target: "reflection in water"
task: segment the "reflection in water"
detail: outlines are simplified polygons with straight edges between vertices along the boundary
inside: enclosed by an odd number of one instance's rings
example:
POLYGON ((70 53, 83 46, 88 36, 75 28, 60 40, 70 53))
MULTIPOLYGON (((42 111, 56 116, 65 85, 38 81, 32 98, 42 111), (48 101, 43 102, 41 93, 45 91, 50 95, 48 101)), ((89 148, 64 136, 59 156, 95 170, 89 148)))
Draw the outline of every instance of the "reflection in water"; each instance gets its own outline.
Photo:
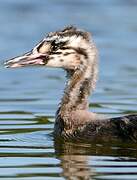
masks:
POLYGON ((87 180, 92 179, 93 176, 94 178, 95 172, 92 172, 92 167, 88 167, 87 163, 88 157, 81 155, 82 156, 78 155, 62 155, 60 158, 62 162, 61 165, 63 169, 63 171, 62 175, 67 178, 72 180, 73 179, 83 179, 87 180))
MULTIPOLYGON (((117 167, 122 168, 129 168, 135 167, 134 171, 133 169, 133 174, 137 174, 136 172, 137 168, 137 160, 136 162, 137 155, 136 153, 137 145, 133 144, 130 144, 128 148, 126 144, 107 144, 94 144, 76 143, 59 141, 55 141, 55 151, 56 155, 61 161, 61 166, 63 169, 62 175, 67 178, 70 179, 93 179, 97 178, 97 179, 102 176, 107 177, 109 180, 109 174, 110 176, 111 174, 110 179, 116 177, 114 176, 118 174, 122 176, 126 172, 119 172, 117 167), (109 172, 108 168, 110 168, 112 172, 110 174, 109 172), (100 171, 98 171, 98 168, 100 168, 100 171), (103 167, 105 172, 103 172, 103 167)), ((127 175, 131 173, 127 172, 127 175)))
MULTIPOLYGON (((92 173, 92 167, 88 166, 88 157, 85 151, 85 153, 84 154, 83 147, 81 149, 81 147, 76 145, 76 146, 71 143, 59 142, 60 141, 56 142, 55 140, 55 149, 57 157, 61 160, 61 163, 60 163, 63 170, 62 174, 63 176, 64 177, 71 180, 76 179, 86 179, 84 180, 92 179, 93 175, 95 175, 95 174, 94 170, 92 173)), ((84 149, 86 150, 86 148, 84 149)))

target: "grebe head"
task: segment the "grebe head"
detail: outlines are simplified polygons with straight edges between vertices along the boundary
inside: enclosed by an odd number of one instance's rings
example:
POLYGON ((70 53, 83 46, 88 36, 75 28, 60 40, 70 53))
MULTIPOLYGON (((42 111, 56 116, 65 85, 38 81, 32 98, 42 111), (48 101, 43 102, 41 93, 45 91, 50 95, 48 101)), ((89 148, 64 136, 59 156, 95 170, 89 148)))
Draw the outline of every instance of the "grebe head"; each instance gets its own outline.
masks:
POLYGON ((25 54, 11 59, 5 63, 6 68, 7 67, 21 67, 31 65, 41 65, 51 67, 59 67, 63 68, 67 70, 74 70, 81 67, 84 64, 90 64, 86 62, 89 60, 92 61, 92 60, 91 56, 95 56, 96 54, 96 49, 89 33, 78 29, 72 26, 69 26, 62 30, 51 33, 48 34, 46 38, 45 38, 33 48, 30 52, 26 53, 25 54))

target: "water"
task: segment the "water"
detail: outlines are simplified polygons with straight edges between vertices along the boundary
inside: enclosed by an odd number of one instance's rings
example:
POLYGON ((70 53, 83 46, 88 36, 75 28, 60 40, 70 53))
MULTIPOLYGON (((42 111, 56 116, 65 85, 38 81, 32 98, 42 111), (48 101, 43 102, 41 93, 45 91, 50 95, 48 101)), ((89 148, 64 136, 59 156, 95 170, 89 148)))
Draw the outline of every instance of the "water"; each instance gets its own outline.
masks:
POLYGON ((100 53, 100 79, 96 90, 92 98, 90 98, 90 110, 96 112, 116 116, 137 112, 137 59, 137 42, 136 38, 137 34, 137 25, 136 21, 137 17, 137 2, 134 0, 127 1, 121 0, 92 0, 79 0, 74 1, 70 0, 61 1, 61 0, 44 1, 28 0, 29 1, 21 0, 1 0, 0 7, 0 57, 1 61, 0 72, 0 179, 13 180, 56 180, 70 179, 123 180, 127 180, 137 179, 137 145, 124 143, 118 144, 113 144, 110 142, 106 144, 100 144, 70 143, 54 142, 51 132, 53 131, 54 119, 54 115, 64 86, 65 76, 63 70, 42 68, 10 69, 4 69, 3 64, 4 60, 27 51, 33 47, 47 32, 56 30, 68 24, 75 24, 80 27, 91 31, 100 53))

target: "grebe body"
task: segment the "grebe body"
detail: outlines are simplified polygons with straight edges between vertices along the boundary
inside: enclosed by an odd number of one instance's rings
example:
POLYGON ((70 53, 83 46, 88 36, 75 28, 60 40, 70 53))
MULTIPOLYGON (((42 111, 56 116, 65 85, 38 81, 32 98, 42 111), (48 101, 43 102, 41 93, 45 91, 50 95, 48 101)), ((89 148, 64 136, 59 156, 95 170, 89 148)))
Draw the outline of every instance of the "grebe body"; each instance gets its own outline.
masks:
POLYGON ((56 117, 54 129, 54 137, 60 137, 64 139, 82 140, 85 139, 93 141, 98 140, 108 141, 118 139, 122 139, 132 141, 137 141, 137 115, 129 115, 122 117, 110 118, 104 117, 88 111, 88 98, 95 88, 96 83, 97 79, 98 69, 98 54, 97 49, 91 37, 90 33, 78 29, 72 26, 70 26, 62 30, 50 33, 39 43, 29 52, 25 54, 11 59, 6 63, 6 67, 21 67, 31 65, 38 65, 50 67, 62 68, 66 71, 67 77, 67 81, 63 96, 59 105, 58 109, 56 113, 56 117))

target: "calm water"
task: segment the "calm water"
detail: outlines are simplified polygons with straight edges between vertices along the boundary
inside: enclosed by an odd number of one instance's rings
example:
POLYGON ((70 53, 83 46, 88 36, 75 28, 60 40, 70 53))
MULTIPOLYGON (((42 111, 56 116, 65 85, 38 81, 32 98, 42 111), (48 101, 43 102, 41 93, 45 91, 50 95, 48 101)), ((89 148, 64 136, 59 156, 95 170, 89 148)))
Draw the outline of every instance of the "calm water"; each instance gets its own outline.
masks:
POLYGON ((30 0, 0 0, 0 7, 0 78, 0 179, 15 180, 61 180, 65 179, 78 180, 78 179, 85 180, 93 179, 100 180, 127 180, 137 179, 137 144, 111 144, 111 142, 107 144, 83 144, 54 142, 53 138, 50 134, 53 130, 55 112, 64 87, 65 75, 62 70, 41 68, 11 69, 4 69, 3 64, 4 60, 16 55, 20 54, 32 48, 47 32, 56 30, 68 24, 75 24, 80 27, 92 32, 94 38, 100 53, 100 79, 94 95, 90 100, 90 110, 96 112, 116 116, 137 112, 137 16, 137 0, 91 0, 63 0, 42 1, 30 0))

